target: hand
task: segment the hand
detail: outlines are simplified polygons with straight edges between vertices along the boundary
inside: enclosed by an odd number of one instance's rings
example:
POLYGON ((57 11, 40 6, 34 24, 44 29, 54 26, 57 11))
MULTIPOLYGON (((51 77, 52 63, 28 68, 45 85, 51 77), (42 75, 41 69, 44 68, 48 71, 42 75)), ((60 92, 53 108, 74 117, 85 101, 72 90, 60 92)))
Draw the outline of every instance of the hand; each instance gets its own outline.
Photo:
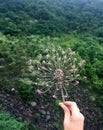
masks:
POLYGON ((64 130, 83 130, 84 122, 84 117, 80 112, 79 108, 78 108, 76 103, 75 102, 67 101, 63 103, 59 103, 60 107, 64 110, 64 123, 63 121, 64 126, 64 130))

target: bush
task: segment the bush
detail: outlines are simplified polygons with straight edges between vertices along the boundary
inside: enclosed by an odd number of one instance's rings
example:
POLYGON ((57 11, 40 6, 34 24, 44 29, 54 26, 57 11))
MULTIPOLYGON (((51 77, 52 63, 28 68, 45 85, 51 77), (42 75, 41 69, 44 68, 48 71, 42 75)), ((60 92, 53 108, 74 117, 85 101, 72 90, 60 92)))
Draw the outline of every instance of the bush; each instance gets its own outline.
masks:
POLYGON ((33 97, 34 94, 33 91, 34 93, 33 86, 27 83, 28 81, 28 80, 26 77, 25 79, 21 79, 18 84, 17 89, 21 98, 25 100, 30 100, 34 99, 34 95, 33 97))
POLYGON ((0 130, 28 130, 27 125, 27 124, 16 120, 15 118, 8 113, 4 112, 5 111, 0 111, 0 130))

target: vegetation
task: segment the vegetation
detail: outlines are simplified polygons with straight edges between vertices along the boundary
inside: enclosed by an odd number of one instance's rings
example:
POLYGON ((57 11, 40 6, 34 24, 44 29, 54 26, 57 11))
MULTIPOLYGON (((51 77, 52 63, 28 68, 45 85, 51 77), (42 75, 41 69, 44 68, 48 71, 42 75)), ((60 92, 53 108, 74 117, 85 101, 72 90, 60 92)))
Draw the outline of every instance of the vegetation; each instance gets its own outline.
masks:
MULTIPOLYGON (((82 59, 86 61, 85 67, 81 69, 80 73, 88 78, 81 80, 80 83, 80 89, 77 87, 76 89, 72 88, 68 88, 67 92, 71 95, 69 99, 77 101, 79 103, 80 107, 84 109, 84 106, 87 106, 87 112, 91 113, 93 110, 96 114, 91 115, 90 121, 94 123, 94 128, 98 123, 102 125, 103 119, 103 72, 103 27, 102 29, 103 21, 103 10, 102 6, 103 4, 103 0, 56 0, 4 0, 0 0, 0 11, 0 88, 1 94, 4 90, 8 94, 12 94, 12 90, 26 103, 30 105, 30 102, 34 101, 40 105, 43 103, 39 100, 42 99, 47 103, 43 106, 48 110, 47 106, 48 102, 55 111, 60 111, 57 106, 50 102, 55 102, 55 100, 51 98, 49 94, 45 96, 38 98, 38 95, 36 91, 36 86, 31 84, 27 84, 28 79, 35 80, 33 76, 29 74, 28 67, 28 62, 31 58, 37 60, 37 55, 40 54, 44 55, 48 44, 53 44, 57 49, 60 45, 65 51, 69 47, 77 53, 77 58, 82 59), (89 103, 96 105, 91 105, 91 111, 90 108, 89 103), (79 89, 79 93, 75 91, 79 89), (95 115, 97 118, 93 120, 95 115)), ((24 122, 18 120, 6 113, 1 111, 0 114, 0 129, 4 130, 8 129, 22 130, 20 129, 29 130, 35 130, 35 127, 24 122)), ((58 112, 54 120, 56 129, 62 129, 59 121, 55 122, 60 119, 58 112)), ((37 125, 44 121, 39 117, 43 116, 38 112, 34 115, 37 119, 37 125)), ((103 126, 97 129, 102 130, 103 126)), ((1 104, 0 108, 3 109, 1 104)), ((43 119, 46 118, 44 115, 43 119)))
POLYGON ((23 128, 26 130, 25 127, 25 125, 24 124, 17 121, 12 117, 8 114, 4 112, 1 112, 0 115, 0 129, 5 130, 9 129, 10 130, 15 130, 13 129, 17 130, 21 130, 23 128))
POLYGON ((71 31, 75 31, 81 33, 86 33, 84 32, 91 33, 99 37, 103 37, 103 31, 102 33, 103 28, 101 27, 103 23, 103 12, 102 7, 103 1, 101 0, 95 1, 97 0, 77 0, 79 1, 73 0, 46 0, 19 0, 15 1, 13 0, 5 1, 1 0, 0 9, 0 18, 1 16, 0 23, 0 28, 1 32, 7 35, 8 34, 16 36, 17 35, 28 34, 26 35, 37 34, 42 34, 49 35, 47 34, 55 35, 56 32, 61 33, 70 33, 71 31))
MULTIPOLYGON (((8 113, 3 111, 0 111, 0 130, 29 130, 29 127, 31 127, 29 123, 25 122, 21 122, 20 120, 17 120, 12 116, 8 113)), ((32 128, 33 130, 37 130, 35 126, 32 126, 32 128)))

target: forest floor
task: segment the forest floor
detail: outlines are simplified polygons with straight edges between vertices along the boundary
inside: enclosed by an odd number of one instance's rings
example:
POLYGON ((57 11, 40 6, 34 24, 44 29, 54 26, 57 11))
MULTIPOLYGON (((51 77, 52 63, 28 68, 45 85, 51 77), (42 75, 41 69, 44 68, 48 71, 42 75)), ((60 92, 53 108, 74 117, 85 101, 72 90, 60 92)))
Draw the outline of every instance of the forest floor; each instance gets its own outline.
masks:
POLYGON ((19 121, 19 120, 21 121, 25 121, 36 126, 39 130, 47 130, 49 128, 52 130, 59 130, 52 124, 56 121, 56 117, 54 116, 51 116, 51 113, 54 115, 54 112, 53 112, 49 112, 52 111, 52 106, 47 105, 47 108, 44 107, 39 104, 38 106, 36 103, 37 102, 32 102, 36 105, 33 106, 20 98, 16 93, 9 94, 3 91, 1 91, 0 98, 0 109, 8 112, 12 115, 16 117, 15 118, 19 121))
POLYGON ((2 91, 0 96, 1 96, 0 100, 1 106, 0 107, 4 110, 9 111, 9 112, 17 117, 22 119, 25 120, 33 122, 35 122, 35 119, 33 118, 34 116, 33 112, 35 111, 31 111, 31 110, 26 103, 21 100, 19 96, 18 98, 18 95, 14 94, 16 95, 11 94, 13 95, 9 94, 5 93, 7 92, 2 91))

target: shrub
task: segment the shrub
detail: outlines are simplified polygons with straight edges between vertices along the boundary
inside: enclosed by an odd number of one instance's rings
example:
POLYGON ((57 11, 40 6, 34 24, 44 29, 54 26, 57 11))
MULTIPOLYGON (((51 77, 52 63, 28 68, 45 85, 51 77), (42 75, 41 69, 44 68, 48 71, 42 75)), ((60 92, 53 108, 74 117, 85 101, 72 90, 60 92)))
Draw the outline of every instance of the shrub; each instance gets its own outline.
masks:
POLYGON ((1 111, 0 114, 0 130, 28 130, 27 125, 28 124, 18 121, 12 116, 10 114, 3 111, 1 111))

